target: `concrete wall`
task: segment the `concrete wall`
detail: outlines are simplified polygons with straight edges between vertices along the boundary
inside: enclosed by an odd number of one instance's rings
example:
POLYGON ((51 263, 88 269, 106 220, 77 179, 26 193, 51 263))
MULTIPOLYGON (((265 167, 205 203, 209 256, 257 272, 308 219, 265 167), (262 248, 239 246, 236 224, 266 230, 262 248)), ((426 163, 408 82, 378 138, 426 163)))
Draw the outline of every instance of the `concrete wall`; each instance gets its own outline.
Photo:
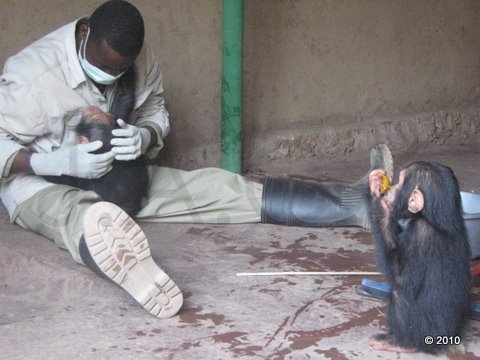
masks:
MULTIPOLYGON (((480 93, 480 1, 472 0, 245 0, 244 119, 244 168, 254 168, 269 160, 287 161, 312 156, 333 156, 346 153, 366 151, 374 142, 386 142, 396 149, 435 143, 452 143, 478 141, 480 112, 478 108, 480 93)), ((132 0, 144 15, 147 28, 147 41, 153 46, 163 67, 168 108, 171 114, 172 132, 159 162, 180 167, 218 166, 220 162, 220 89, 222 0, 132 0)), ((80 16, 87 15, 102 1, 82 0, 67 3, 59 0, 39 1, 3 1, 0 16, 0 62, 44 34, 80 16)))
POLYGON ((478 138, 478 112, 469 108, 478 104, 480 77, 480 2, 450 0, 393 1, 379 0, 360 1, 348 0, 324 1, 253 1, 247 1, 246 55, 246 134, 263 135, 246 144, 246 159, 288 159, 365 150, 374 142, 388 142, 395 149, 434 142, 457 142, 478 138))

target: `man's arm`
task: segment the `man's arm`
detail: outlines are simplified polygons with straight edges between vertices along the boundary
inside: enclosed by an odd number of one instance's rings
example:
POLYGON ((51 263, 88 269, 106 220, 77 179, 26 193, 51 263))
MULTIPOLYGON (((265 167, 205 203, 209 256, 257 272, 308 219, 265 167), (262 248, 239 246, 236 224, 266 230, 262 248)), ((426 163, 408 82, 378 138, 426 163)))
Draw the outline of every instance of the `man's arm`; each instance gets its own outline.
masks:
POLYGON ((116 138, 111 142, 114 147, 112 151, 117 154, 117 160, 127 160, 135 158, 144 153, 148 158, 154 158, 163 147, 163 140, 170 131, 170 127, 168 113, 165 107, 163 95, 163 82, 159 64, 152 50, 146 45, 136 60, 137 74, 137 80, 136 103, 138 107, 135 111, 134 125, 128 125, 120 129, 116 129, 113 133, 116 138))
POLYGON ((156 130, 151 126, 145 125, 147 126, 143 126, 149 131, 150 135, 150 142, 147 147, 147 151, 149 147, 153 145, 151 144, 157 144, 158 142, 158 134, 156 130))
POLYGON ((35 173, 34 172, 30 164, 30 160, 31 158, 32 152, 31 152, 21 149, 14 158, 10 169, 10 174, 22 173, 30 175, 35 173))
POLYGON ((140 126, 152 126, 157 133, 159 139, 164 138, 170 133, 169 115, 166 109, 164 97, 163 77, 157 57, 147 44, 139 57, 137 65, 138 72, 137 79, 143 89, 143 93, 138 93, 137 105, 138 107, 136 111, 137 115, 135 125, 140 126))
POLYGON ((144 100, 137 110, 137 114, 136 125, 147 128, 152 135, 149 146, 147 148, 146 155, 151 158, 155 157, 163 147, 163 139, 169 134, 170 130, 169 115, 165 105, 163 83, 163 77, 157 57, 150 48, 146 46, 143 60, 145 69, 143 81, 148 95, 144 100))
MULTIPOLYGON (((29 157, 28 150, 21 144, 10 138, 0 129, 0 180, 5 181, 12 173, 21 173, 32 174, 29 162, 29 157)), ((1 112, 0 114, 0 121, 1 119, 1 112)))

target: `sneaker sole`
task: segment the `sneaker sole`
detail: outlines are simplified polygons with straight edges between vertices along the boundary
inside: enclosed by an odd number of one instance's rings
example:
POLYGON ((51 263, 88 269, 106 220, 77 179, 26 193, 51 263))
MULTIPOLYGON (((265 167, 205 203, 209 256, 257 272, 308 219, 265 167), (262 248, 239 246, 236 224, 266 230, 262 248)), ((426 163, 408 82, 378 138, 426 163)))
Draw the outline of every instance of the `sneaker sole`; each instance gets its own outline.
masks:
POLYGON ((113 281, 119 285, 126 291, 139 303, 154 316, 160 318, 168 318, 174 316, 179 310, 183 303, 183 295, 178 287, 164 271, 157 266, 152 257, 146 236, 135 221, 116 205, 106 202, 98 202, 87 209, 83 223, 85 241, 92 257, 100 269, 113 281))

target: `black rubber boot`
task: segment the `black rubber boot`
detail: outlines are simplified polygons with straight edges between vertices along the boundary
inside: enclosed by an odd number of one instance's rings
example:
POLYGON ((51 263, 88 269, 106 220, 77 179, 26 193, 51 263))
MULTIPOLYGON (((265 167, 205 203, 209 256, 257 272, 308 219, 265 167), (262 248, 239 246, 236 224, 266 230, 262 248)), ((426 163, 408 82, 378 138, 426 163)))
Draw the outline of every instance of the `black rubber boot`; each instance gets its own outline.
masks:
POLYGON ((315 181, 307 181, 295 179, 278 179, 269 177, 265 179, 262 197, 261 221, 265 223, 280 224, 292 226, 321 227, 340 227, 357 226, 369 229, 370 225, 368 213, 368 174, 374 169, 380 168, 385 169, 388 176, 392 179, 393 173, 393 160, 389 148, 384 144, 373 147, 370 156, 370 169, 364 177, 352 185, 334 184, 325 184, 315 181))
POLYGON ((111 280, 98 266, 93 259, 87 246, 83 234, 82 236, 79 245, 79 253, 82 260, 85 266, 95 273, 101 277, 111 281, 111 280))
POLYGON ((292 226, 321 227, 336 227, 357 226, 369 228, 366 188, 360 185, 353 187, 336 184, 323 184, 318 182, 293 179, 279 179, 268 177, 265 179, 262 200, 262 211, 261 215, 263 223, 281 224, 292 226))

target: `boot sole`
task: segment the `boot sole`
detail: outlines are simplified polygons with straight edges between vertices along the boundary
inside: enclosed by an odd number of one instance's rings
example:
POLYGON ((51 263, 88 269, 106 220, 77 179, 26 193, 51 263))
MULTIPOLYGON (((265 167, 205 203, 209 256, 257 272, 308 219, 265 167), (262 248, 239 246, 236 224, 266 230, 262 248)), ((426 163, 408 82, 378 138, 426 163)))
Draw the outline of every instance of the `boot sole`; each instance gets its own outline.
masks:
POLYGON ((154 316, 160 318, 168 318, 174 316, 179 310, 183 303, 183 296, 179 288, 163 270, 157 266, 152 257, 146 236, 135 221, 116 205, 106 202, 98 202, 87 209, 83 222, 85 242, 94 261, 107 277, 119 285, 126 291, 139 303, 154 316))

